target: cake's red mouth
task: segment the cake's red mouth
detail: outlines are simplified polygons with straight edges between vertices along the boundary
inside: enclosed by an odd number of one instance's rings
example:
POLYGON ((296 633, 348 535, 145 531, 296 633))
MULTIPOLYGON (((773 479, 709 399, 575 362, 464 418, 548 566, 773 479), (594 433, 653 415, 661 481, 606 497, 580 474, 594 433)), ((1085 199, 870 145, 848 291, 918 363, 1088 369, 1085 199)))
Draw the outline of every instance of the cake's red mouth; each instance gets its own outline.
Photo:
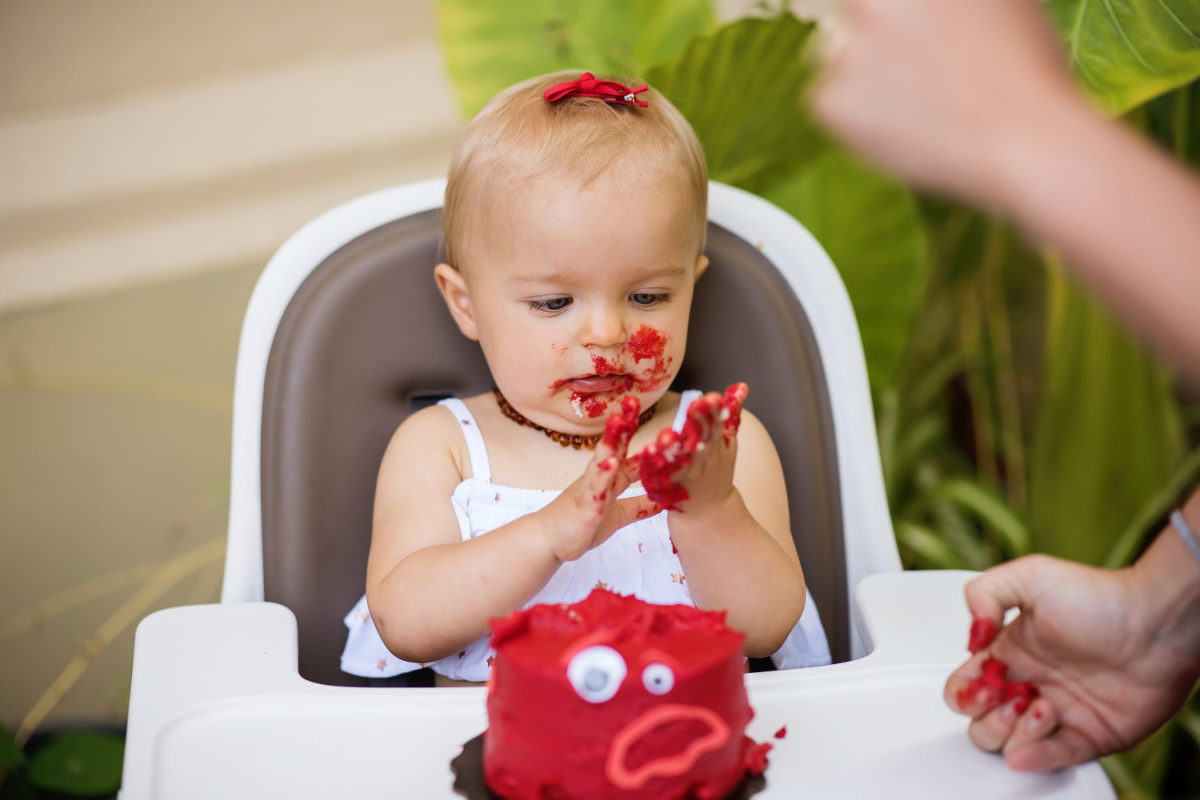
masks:
POLYGON ((700 757, 723 746, 730 739, 730 728, 723 718, 712 710, 703 707, 677 704, 666 704, 651 709, 629 723, 616 733, 610 745, 605 766, 606 777, 613 785, 626 790, 639 788, 652 778, 677 776, 691 770, 700 757), (681 749, 672 754, 659 756, 630 770, 628 764, 631 752, 638 743, 658 728, 680 722, 691 723, 688 727, 695 727, 704 732, 676 743, 681 749))

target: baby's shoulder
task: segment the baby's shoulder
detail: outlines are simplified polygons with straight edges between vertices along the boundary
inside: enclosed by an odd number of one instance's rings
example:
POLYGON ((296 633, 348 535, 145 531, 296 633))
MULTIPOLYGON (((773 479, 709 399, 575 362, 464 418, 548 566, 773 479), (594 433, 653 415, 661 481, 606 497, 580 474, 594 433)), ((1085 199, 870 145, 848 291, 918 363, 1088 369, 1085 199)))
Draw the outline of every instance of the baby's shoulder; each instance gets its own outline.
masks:
POLYGON ((401 422, 396 431, 397 434, 429 436, 443 436, 448 438, 457 433, 459 422, 451 411, 444 406, 435 404, 420 409, 412 413, 401 422))
POLYGON ((388 454, 397 456, 405 455, 411 458, 419 458, 423 464, 432 466, 445 460, 454 465, 457 470, 463 462, 465 450, 463 435, 460 431, 461 423, 451 411, 443 406, 433 405, 414 412, 404 419, 395 430, 388 445, 388 454))

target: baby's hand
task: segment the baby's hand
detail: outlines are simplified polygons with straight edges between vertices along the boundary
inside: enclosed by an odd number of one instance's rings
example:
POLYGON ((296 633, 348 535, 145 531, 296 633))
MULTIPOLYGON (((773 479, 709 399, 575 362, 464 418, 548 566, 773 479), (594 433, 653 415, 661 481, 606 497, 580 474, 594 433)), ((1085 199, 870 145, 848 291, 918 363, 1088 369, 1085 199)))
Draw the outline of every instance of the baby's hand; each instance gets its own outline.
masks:
POLYGON ((708 393, 690 404, 682 433, 667 428, 658 436, 657 440, 632 459, 648 496, 663 508, 678 511, 694 511, 723 500, 733 489, 732 479, 736 453, 736 437, 740 422, 740 413, 749 390, 745 383, 737 383, 728 387, 723 395, 708 393))
POLYGON ((607 421, 604 434, 583 474, 539 513, 543 518, 543 535, 551 552, 559 562, 573 561, 589 550, 607 540, 615 531, 637 519, 656 513, 659 509, 648 496, 617 499, 630 483, 625 461, 629 441, 637 429, 640 404, 636 397, 631 395, 624 398, 621 412, 613 415, 607 421))

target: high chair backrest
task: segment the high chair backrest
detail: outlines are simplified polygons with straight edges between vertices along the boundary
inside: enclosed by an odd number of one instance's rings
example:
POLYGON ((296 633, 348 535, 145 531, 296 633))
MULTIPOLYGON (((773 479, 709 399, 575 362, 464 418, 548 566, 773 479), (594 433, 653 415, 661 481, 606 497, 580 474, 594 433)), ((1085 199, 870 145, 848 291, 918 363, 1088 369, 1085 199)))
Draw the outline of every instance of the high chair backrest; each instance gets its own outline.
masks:
MULTIPOLYGON (((341 619, 363 592, 376 473, 389 436, 409 413, 444 396, 483 393, 492 385, 478 346, 458 333, 436 289, 431 270, 438 261, 444 180, 433 180, 389 189, 353 200, 312 221, 285 243, 267 265, 251 298, 242 330, 235 387, 230 525, 223 602, 270 600, 290 607, 299 620, 300 675, 324 683, 355 685, 363 681, 340 672, 338 659, 346 633, 341 619)), ((865 366, 858 330, 845 288, 825 252, 797 221, 760 198, 715 182, 710 186, 708 254, 711 266, 697 284, 686 356, 674 387, 719 390, 740 379, 751 386, 747 406, 771 431, 787 478, 793 532, 808 584, 825 624, 835 661, 863 655, 850 590, 867 574, 901 569, 884 494, 865 366)))

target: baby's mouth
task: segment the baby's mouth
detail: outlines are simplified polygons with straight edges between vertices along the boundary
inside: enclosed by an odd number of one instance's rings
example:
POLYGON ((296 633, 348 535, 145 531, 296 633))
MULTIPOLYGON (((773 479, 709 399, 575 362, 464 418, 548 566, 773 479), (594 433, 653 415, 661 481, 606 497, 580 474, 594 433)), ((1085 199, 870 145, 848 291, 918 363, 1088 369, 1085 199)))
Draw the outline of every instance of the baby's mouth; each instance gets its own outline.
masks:
POLYGON ((581 394, 594 394, 606 392, 618 392, 627 391, 632 387, 634 380, 632 376, 622 373, 601 375, 589 375, 571 379, 566 382, 566 386, 574 393, 581 394))

